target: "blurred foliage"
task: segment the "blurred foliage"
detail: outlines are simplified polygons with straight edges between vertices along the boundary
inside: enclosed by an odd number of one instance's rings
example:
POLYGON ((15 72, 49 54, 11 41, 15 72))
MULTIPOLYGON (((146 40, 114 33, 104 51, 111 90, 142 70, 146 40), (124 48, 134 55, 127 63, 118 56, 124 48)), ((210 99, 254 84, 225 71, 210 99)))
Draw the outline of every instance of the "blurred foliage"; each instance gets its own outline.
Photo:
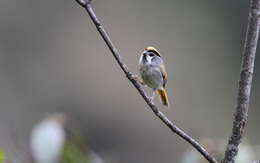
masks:
POLYGON ((5 153, 1 148, 0 150, 0 163, 3 163, 5 160, 5 153))
POLYGON ((82 152, 81 148, 78 148, 77 144, 74 143, 70 141, 69 141, 65 143, 62 155, 62 162, 65 163, 90 163, 89 159, 87 155, 88 154, 84 152, 84 149, 82 152))

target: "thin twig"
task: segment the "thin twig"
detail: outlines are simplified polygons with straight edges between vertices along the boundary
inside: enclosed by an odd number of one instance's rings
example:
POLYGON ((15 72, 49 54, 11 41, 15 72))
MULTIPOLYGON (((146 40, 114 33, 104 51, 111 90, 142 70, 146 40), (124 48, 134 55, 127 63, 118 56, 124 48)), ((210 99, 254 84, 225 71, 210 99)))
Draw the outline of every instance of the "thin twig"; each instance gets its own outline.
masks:
POLYGON ((233 124, 232 134, 231 135, 225 152, 225 156, 222 162, 225 163, 234 163, 239 149, 238 147, 241 141, 245 126, 247 121, 248 109, 249 104, 251 87, 253 75, 255 56, 257 45, 259 31, 260 23, 259 15, 260 13, 260 0, 251 0, 250 3, 247 30, 244 47, 242 63, 241 65, 239 85, 238 91, 236 108, 235 117, 233 124))
POLYGON ((141 86, 130 71, 128 69, 126 65, 122 60, 121 56, 118 51, 112 43, 108 35, 101 24, 93 10, 89 0, 83 1, 85 0, 77 0, 75 1, 84 8, 85 8, 96 27, 101 36, 104 40, 106 44, 109 48, 112 54, 121 68, 124 72, 126 76, 131 82, 135 87, 146 102, 147 104, 158 118, 160 118, 163 123, 167 125, 170 129, 172 131, 178 135, 189 143, 205 157, 208 161, 212 163, 216 163, 217 162, 214 157, 213 157, 196 141, 179 128, 175 125, 159 110, 157 106, 152 103, 141 86))

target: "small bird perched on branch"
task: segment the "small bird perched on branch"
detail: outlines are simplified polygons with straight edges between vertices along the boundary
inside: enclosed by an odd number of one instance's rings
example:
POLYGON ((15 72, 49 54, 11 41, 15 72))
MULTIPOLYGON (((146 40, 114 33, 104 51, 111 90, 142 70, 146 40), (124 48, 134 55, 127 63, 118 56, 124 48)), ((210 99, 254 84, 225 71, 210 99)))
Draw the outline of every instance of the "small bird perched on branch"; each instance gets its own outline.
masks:
POLYGON ((162 104, 169 107, 169 102, 167 92, 165 88, 167 80, 167 75, 163 61, 161 56, 159 52, 153 47, 147 47, 141 55, 139 62, 140 68, 140 73, 142 78, 142 82, 141 83, 153 89, 153 94, 151 98, 151 101, 153 101, 155 92, 158 94, 161 100, 162 104))

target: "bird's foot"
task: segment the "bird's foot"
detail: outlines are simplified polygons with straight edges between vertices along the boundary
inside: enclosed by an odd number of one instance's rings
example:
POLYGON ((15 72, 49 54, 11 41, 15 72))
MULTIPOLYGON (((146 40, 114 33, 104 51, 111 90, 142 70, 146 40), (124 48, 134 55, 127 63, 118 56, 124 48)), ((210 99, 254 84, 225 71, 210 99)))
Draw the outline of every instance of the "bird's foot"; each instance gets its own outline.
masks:
POLYGON ((137 75, 132 75, 132 78, 136 81, 142 85, 145 85, 144 81, 137 75))

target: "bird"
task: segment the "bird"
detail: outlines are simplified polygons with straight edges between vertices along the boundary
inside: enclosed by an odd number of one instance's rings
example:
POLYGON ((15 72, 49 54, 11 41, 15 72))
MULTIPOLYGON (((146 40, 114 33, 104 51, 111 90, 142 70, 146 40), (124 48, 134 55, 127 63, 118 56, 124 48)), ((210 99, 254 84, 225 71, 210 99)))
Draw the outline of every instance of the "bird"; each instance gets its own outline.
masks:
POLYGON ((157 93, 163 105, 168 107, 170 106, 168 97, 166 89, 167 78, 168 78, 164 63, 160 53, 159 54, 158 50, 151 46, 147 46, 149 47, 146 47, 144 51, 143 51, 139 60, 139 64, 140 68, 139 69, 142 80, 138 80, 142 83, 141 84, 145 85, 153 89, 153 93, 150 99, 153 103, 155 92, 157 93))
POLYGON ((70 125, 71 119, 66 115, 62 113, 54 113, 49 115, 35 125, 31 132, 30 147, 32 163, 92 163, 104 163, 103 159, 97 154, 91 150, 90 150, 85 136, 75 128, 75 126, 70 125))

